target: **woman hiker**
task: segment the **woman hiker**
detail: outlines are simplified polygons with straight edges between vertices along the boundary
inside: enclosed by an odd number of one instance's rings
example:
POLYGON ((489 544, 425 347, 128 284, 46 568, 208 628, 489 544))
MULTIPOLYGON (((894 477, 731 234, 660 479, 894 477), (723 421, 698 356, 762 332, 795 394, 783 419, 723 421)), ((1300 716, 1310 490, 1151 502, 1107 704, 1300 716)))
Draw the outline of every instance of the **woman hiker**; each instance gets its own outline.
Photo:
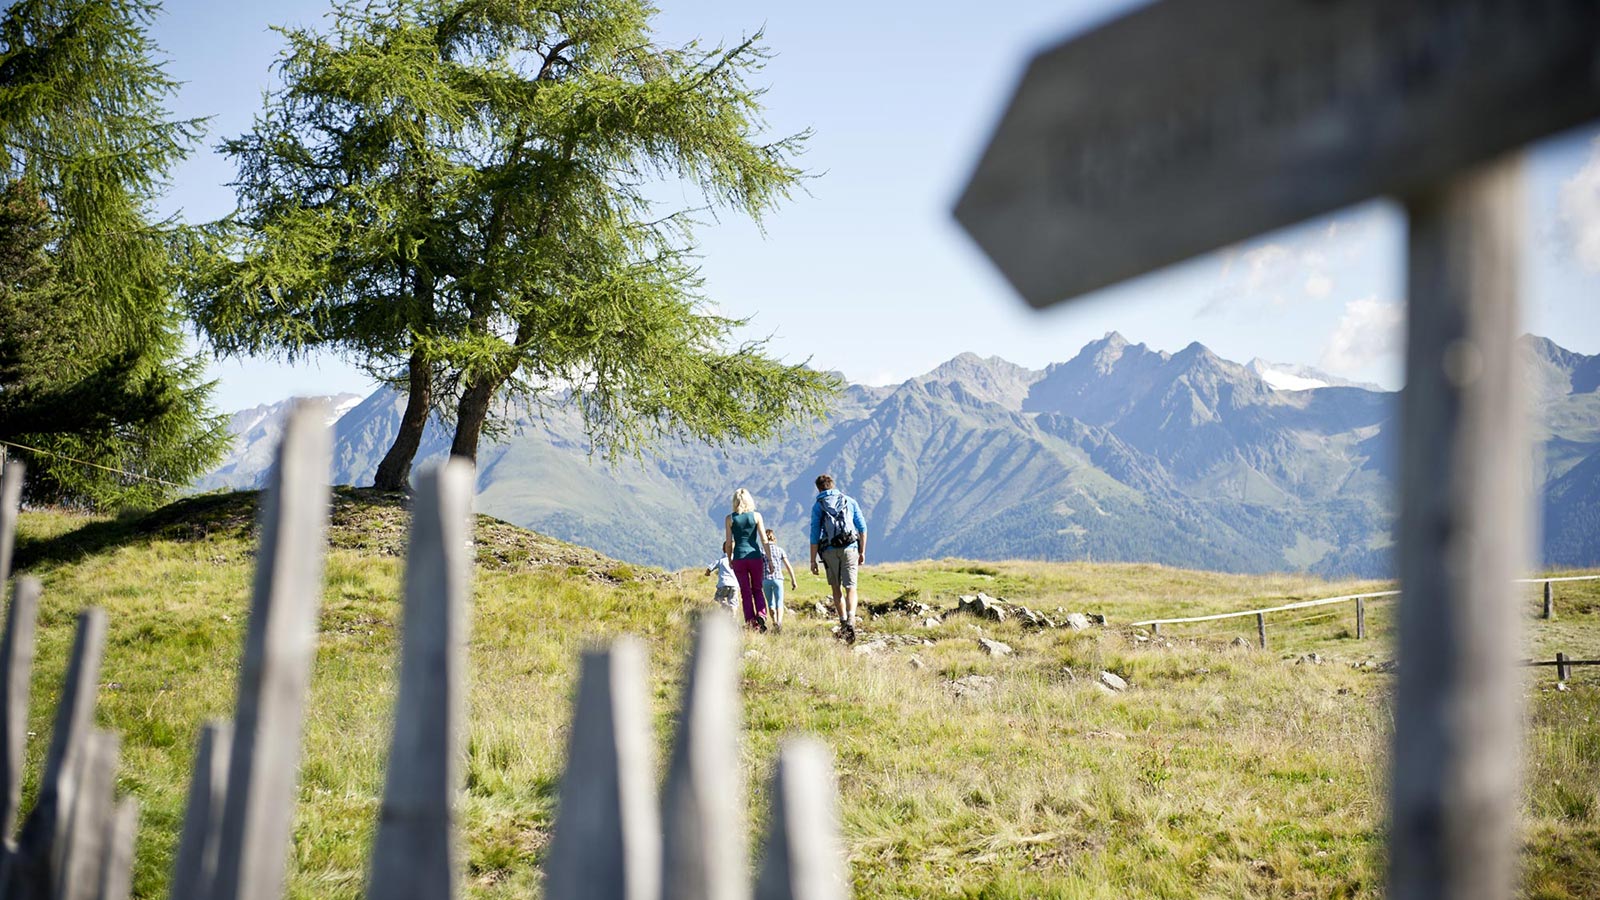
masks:
POLYGON ((725 518, 725 543, 731 544, 731 563, 739 585, 745 622, 760 632, 766 632, 768 611, 763 589, 765 562, 762 537, 765 527, 761 515, 756 512, 753 498, 745 488, 739 488, 733 495, 732 514, 725 518))
POLYGON ((767 527, 764 531, 766 542, 766 565, 763 586, 772 620, 772 626, 775 633, 781 633, 785 609, 783 583, 784 571, 786 569, 791 588, 797 589, 795 574, 785 550, 775 542, 774 531, 767 527))

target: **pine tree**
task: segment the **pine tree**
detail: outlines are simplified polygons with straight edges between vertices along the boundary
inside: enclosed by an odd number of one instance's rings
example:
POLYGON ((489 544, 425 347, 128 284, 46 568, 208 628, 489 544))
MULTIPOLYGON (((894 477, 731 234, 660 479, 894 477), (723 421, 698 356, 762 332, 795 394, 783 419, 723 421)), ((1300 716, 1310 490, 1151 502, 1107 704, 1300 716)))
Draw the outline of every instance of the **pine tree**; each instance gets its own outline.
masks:
POLYGON ((399 0, 384 6, 336 5, 330 33, 284 28, 288 46, 278 65, 284 79, 250 132, 224 145, 239 165, 237 216, 217 228, 208 264, 194 286, 196 318, 222 351, 297 355, 319 347, 338 350, 410 392, 397 444, 378 470, 379 487, 400 487, 431 408, 443 411, 456 425, 452 452, 472 459, 507 399, 577 403, 595 447, 607 453, 638 453, 668 435, 714 442, 764 438, 796 419, 816 414, 837 385, 830 376, 773 359, 761 343, 734 344, 733 335, 745 323, 710 312, 693 259, 693 212, 661 209, 648 198, 659 184, 680 182, 702 195, 705 210, 734 212, 759 220, 795 188, 802 174, 792 161, 805 135, 761 143, 760 92, 746 83, 766 58, 758 36, 729 48, 663 47, 649 32, 654 7, 632 0, 399 0))
POLYGON ((156 220, 151 208, 166 175, 197 138, 199 123, 171 119, 162 104, 177 88, 158 65, 146 28, 159 6, 146 0, 21 0, 0 16, 0 171, 13 183, 5 198, 10 214, 31 202, 48 213, 48 228, 23 216, 7 223, 26 239, 15 247, 26 275, 13 285, 0 327, 9 333, 10 375, 28 386, 0 408, 0 432, 41 451, 30 462, 30 495, 97 506, 155 502, 215 464, 226 446, 225 420, 209 413, 202 361, 184 354, 175 264, 182 231, 173 222, 156 220), (46 291, 59 308, 46 311, 39 303, 46 291), (36 190, 36 202, 21 196, 36 190))

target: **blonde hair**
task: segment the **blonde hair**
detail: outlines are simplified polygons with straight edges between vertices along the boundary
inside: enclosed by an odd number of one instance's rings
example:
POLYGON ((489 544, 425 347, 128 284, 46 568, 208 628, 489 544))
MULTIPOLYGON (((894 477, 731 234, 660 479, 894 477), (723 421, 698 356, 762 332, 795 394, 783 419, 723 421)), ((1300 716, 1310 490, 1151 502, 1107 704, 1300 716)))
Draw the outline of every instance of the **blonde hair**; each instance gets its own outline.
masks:
POLYGON ((751 494, 744 488, 740 488, 735 491, 732 501, 732 513, 739 514, 753 511, 755 508, 755 503, 751 494))

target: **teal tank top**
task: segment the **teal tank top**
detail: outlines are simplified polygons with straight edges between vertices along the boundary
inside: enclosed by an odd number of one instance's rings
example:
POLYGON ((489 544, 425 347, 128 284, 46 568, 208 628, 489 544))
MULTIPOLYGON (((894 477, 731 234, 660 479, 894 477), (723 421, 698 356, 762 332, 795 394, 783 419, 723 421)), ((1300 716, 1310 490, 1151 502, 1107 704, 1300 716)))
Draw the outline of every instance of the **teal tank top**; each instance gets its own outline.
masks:
POLYGON ((731 559, 748 559, 762 556, 761 542, 756 529, 756 514, 752 512, 733 514, 731 518, 731 529, 734 545, 731 559))

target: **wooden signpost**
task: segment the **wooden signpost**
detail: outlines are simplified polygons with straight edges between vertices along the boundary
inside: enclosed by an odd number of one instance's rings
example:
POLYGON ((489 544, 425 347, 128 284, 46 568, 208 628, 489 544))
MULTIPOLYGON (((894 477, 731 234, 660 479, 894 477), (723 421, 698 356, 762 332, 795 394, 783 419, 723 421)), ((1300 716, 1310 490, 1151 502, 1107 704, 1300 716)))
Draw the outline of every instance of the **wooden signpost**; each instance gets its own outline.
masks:
POLYGON ((1027 301, 1040 307, 1377 195, 1395 195, 1409 219, 1407 377, 1403 400, 1400 534, 1399 677, 1392 771, 1389 897, 1503 898, 1513 893, 1521 725, 1514 663, 1520 622, 1503 589, 1525 563, 1528 512, 1522 470, 1526 440, 1515 351, 1521 200, 1515 149, 1531 141, 1600 116, 1600 4, 1590 0, 1170 0, 1152 4, 1039 55, 1032 62, 955 210, 961 223, 1027 301))

